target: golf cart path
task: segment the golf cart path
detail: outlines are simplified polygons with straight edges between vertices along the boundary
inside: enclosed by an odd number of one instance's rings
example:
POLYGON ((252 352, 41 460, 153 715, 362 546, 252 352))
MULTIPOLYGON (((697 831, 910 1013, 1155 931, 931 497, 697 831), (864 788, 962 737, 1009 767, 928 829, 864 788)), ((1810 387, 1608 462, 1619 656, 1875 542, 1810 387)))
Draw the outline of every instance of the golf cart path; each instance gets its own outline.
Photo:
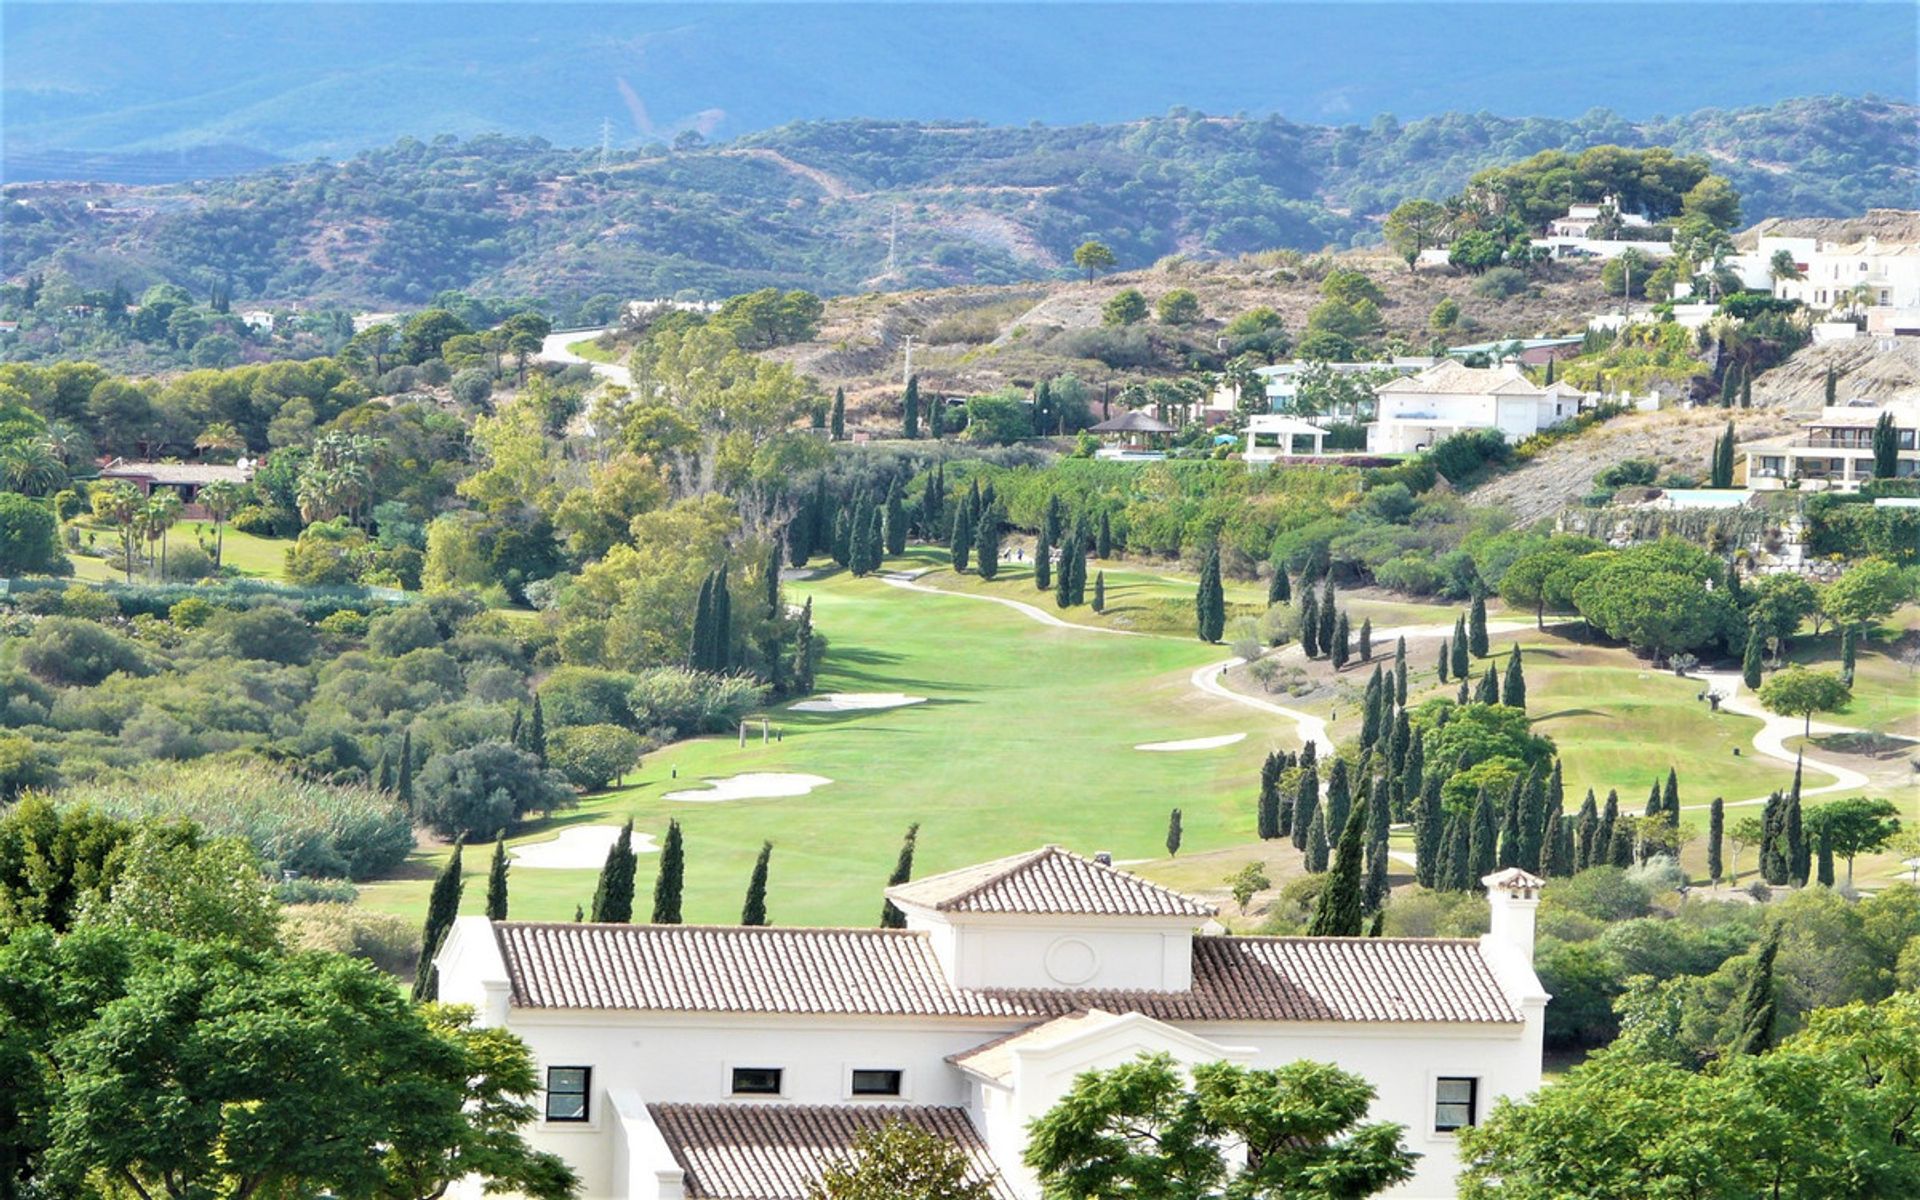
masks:
POLYGON ((943 596, 991 602, 1010 608, 1035 621, 1048 626, 1081 630, 1094 633, 1134 637, 1151 636, 1140 632, 1081 624, 1064 620, 1034 605, 1009 598, 974 593, 953 591, 929 586, 917 582, 918 573, 889 571, 880 573, 879 578, 888 585, 908 590, 943 596))
POLYGON ((630 387, 632 383, 630 372, 624 365, 589 360, 573 352, 569 347, 575 343, 596 338, 610 329, 580 330, 549 334, 543 340, 537 358, 542 361, 566 365, 586 365, 598 376, 621 387, 630 387))
MULTIPOLYGON (((1850 768, 1804 755, 1799 758, 1784 745, 1787 738, 1804 735, 1809 728, 1801 718, 1770 713, 1761 706, 1755 696, 1744 689, 1742 676, 1737 672, 1700 672, 1697 677, 1711 690, 1721 692, 1721 710, 1758 719, 1763 723, 1751 741, 1758 753, 1789 764, 1799 761, 1804 768, 1832 776, 1834 781, 1817 787, 1802 787, 1802 797, 1866 788, 1869 782, 1865 775, 1850 768)), ((1850 727, 1815 720, 1810 727, 1815 734, 1844 734, 1869 732, 1850 727)), ((1726 807, 1764 805, 1769 797, 1763 796, 1744 800, 1727 802, 1726 807)), ((1688 809, 1707 809, 1710 805, 1685 805, 1688 809)))

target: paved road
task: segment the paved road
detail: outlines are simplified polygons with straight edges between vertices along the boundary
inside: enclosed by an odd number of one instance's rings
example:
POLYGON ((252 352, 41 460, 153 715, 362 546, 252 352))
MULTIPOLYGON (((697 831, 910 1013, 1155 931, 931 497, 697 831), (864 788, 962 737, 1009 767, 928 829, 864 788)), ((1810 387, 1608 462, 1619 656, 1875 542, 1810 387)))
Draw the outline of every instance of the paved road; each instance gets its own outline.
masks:
POLYGON ((582 357, 568 349, 571 344, 596 337, 608 330, 602 329, 549 334, 543 341, 538 357, 541 361, 569 365, 579 364, 589 366, 595 374, 621 387, 630 387, 632 383, 630 373, 624 365, 596 362, 582 357))
MULTIPOLYGON (((1751 741, 1761 754, 1789 764, 1796 762, 1796 755, 1785 747, 1785 739, 1805 734, 1807 728, 1802 718, 1772 714, 1764 709, 1753 694, 1744 690, 1743 681, 1739 672, 1700 672, 1697 677, 1711 690, 1721 693, 1723 711, 1756 718, 1764 722, 1751 741)), ((1807 770, 1832 776, 1834 781, 1817 787, 1802 786, 1801 797, 1867 788, 1869 780, 1862 773, 1837 764, 1806 756, 1798 760, 1807 770)), ((1814 734, 1857 733, 1865 731, 1815 720, 1810 728, 1814 734)), ((1763 796, 1737 801, 1728 801, 1726 807, 1766 804, 1768 797, 1763 796)), ((1711 805, 1686 805, 1692 809, 1705 809, 1711 805)))

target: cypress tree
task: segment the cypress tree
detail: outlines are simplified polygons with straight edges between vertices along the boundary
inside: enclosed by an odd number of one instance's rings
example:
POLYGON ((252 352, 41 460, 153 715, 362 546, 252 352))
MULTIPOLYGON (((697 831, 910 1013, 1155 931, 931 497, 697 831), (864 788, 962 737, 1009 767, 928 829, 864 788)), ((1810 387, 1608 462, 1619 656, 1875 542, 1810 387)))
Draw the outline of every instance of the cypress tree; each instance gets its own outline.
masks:
POLYGON ((687 665, 689 669, 697 671, 710 669, 710 659, 712 639, 713 601, 713 576, 710 572, 703 580, 697 597, 689 643, 687 665))
POLYGON ((1774 973, 1780 938, 1780 921, 1770 922, 1751 970, 1736 1022, 1730 1053, 1738 1055, 1758 1055, 1773 1048, 1777 1008, 1774 973))
POLYGON ((1572 870, 1576 873, 1593 865, 1593 853, 1599 826, 1599 820, 1594 792, 1589 788, 1579 811, 1576 823, 1576 839, 1575 850, 1572 860, 1572 870))
MULTIPOLYGON (((1460 828, 1460 816, 1456 813, 1447 813, 1442 811, 1442 832, 1436 846, 1433 866, 1430 873, 1431 882, 1426 885, 1440 891, 1452 891, 1456 867, 1456 841, 1460 828)), ((1462 848, 1457 853, 1463 855, 1467 852, 1462 848)))
POLYGON ((1076 526, 1076 534, 1072 549, 1069 603, 1075 607, 1086 602, 1087 552, 1086 540, 1076 526))
POLYGON ((1042 516, 1036 536, 1033 564, 1033 576, 1036 590, 1048 590, 1052 587, 1051 570, 1051 546, 1054 534, 1050 513, 1042 516))
POLYGON ((1365 891, 1365 903, 1368 911, 1379 911, 1384 907, 1389 893, 1388 853, 1390 833, 1391 790, 1385 779, 1376 779, 1371 799, 1366 802, 1364 811, 1367 819, 1367 881, 1365 891))
POLYGON ((1063 609, 1070 607, 1073 602, 1073 567, 1074 547, 1068 546, 1063 551, 1063 558, 1058 572, 1054 590, 1056 607, 1063 609))
POLYGON ((1475 821, 1473 811, 1460 813, 1451 823, 1453 830, 1451 835, 1446 888, 1451 891, 1466 892, 1473 890, 1476 880, 1472 847, 1475 834, 1474 827, 1475 821))
MULTIPOLYGON (((888 888, 911 881, 919 826, 917 822, 908 826, 893 870, 887 881, 888 888)), ((881 928, 902 929, 906 927, 905 914, 888 898, 883 901, 881 928)))
POLYGON ((1724 874, 1723 851, 1724 827, 1724 800, 1716 796, 1711 803, 1710 808, 1707 854, 1707 869, 1710 882, 1717 885, 1724 874))
POLYGON ((1352 807, 1352 790, 1347 763, 1344 759, 1336 756, 1331 763, 1324 793, 1320 801, 1327 811, 1327 824, 1330 829, 1344 830, 1347 817, 1352 807))
MULTIPOLYGON (((1424 741, 1424 730, 1414 730, 1405 755, 1401 775, 1402 792, 1410 798, 1423 793, 1426 781, 1424 741)), ((1396 736, 1399 727, 1405 723, 1406 713, 1404 709, 1400 712, 1397 722, 1396 736)))
POLYGON ((830 437, 832 441, 845 441, 845 398, 844 387, 836 388, 831 410, 830 423, 830 437))
POLYGON ((1609 862, 1613 865, 1624 869, 1635 865, 1637 847, 1636 838, 1637 830, 1635 821, 1629 816, 1622 816, 1615 821, 1611 840, 1609 844, 1609 862))
POLYGON ((1499 681, 1495 667, 1490 662, 1485 672, 1476 685, 1474 699, 1476 703, 1495 705, 1500 704, 1499 681))
POLYGON ((762 569, 762 581, 765 616, 770 620, 777 619, 781 614, 780 595, 780 571, 783 559, 781 536, 776 535, 770 539, 769 553, 762 569))
POLYGON ((765 926, 770 924, 767 911, 766 898, 770 857, 773 846, 770 841, 765 840, 752 869, 743 905, 741 924, 745 926, 765 926))
POLYGON ((1523 710, 1527 707, 1526 685, 1523 672, 1521 647, 1516 643, 1511 651, 1501 691, 1501 702, 1505 705, 1523 710))
POLYGON ((1268 585, 1267 598, 1268 607, 1290 602, 1290 587, 1284 562, 1276 557, 1272 562, 1268 585))
POLYGON ((1815 829, 1813 837, 1816 846, 1817 882, 1824 887, 1832 888, 1835 880, 1834 861, 1830 825, 1822 821, 1815 829))
POLYGON ((421 939, 421 953, 412 990, 412 998, 416 1003, 437 1000, 437 973, 433 960, 457 916, 463 884, 461 873, 462 868, 463 840, 456 838, 452 854, 437 877, 431 891, 421 939))
MULTIPOLYGON (((1556 758, 1547 779, 1545 803, 1541 824, 1543 853, 1565 815, 1564 788, 1561 762, 1556 758)), ((1568 869, 1570 873, 1571 859, 1569 855, 1568 869)))
POLYGON ((1169 855, 1176 858, 1182 842, 1182 812, 1180 808, 1176 807, 1170 811, 1165 838, 1165 845, 1169 855))
POLYGON ((909 377, 903 398, 903 431, 905 439, 912 440, 919 438, 919 411, 920 405, 917 375, 909 377))
POLYGON ((1516 775, 1501 812, 1499 839, 1497 844, 1495 866, 1500 869, 1522 866, 1524 859, 1523 841, 1525 828, 1523 790, 1523 780, 1516 775))
POLYGON ((1113 543, 1109 513, 1103 509, 1100 514, 1095 552, 1099 560, 1105 561, 1111 558, 1113 543))
POLYGON ((1218 545, 1209 545, 1203 560, 1195 599, 1197 632, 1200 641, 1218 644, 1224 631, 1225 617, 1224 596, 1221 578, 1218 545))
POLYGON ((1318 640, 1323 651, 1331 652, 1335 634, 1338 614, 1333 580, 1330 572, 1326 577, 1318 608, 1318 640))
POLYGON ((1366 831, 1366 805, 1364 801, 1349 816, 1341 831, 1331 871, 1320 891, 1315 914, 1307 931, 1309 937, 1351 937, 1360 935, 1363 927, 1364 902, 1363 889, 1363 856, 1366 831))
POLYGON ((936 440, 944 438, 947 431, 947 414, 945 402, 936 396, 928 404, 928 421, 930 436, 936 440))
POLYGON ((1485 595, 1476 592, 1470 611, 1468 635, 1469 639, 1469 649, 1475 658, 1485 658, 1489 652, 1485 595))
POLYGON ((1742 682, 1751 690, 1757 690, 1761 685, 1764 641, 1758 625, 1750 625, 1742 661, 1742 682))
POLYGON ((1759 868, 1762 878, 1771 886, 1783 886, 1788 878, 1787 857, 1783 848, 1781 830, 1783 802, 1783 795, 1777 789, 1768 798, 1762 815, 1762 837, 1759 854, 1759 868))
POLYGON ((1396 704, 1404 708, 1407 702, 1408 690, 1408 669, 1405 638, 1402 636, 1397 639, 1396 646, 1394 669, 1396 704))
POLYGON ((1346 614, 1342 611, 1337 617, 1329 653, 1329 660, 1336 670, 1343 669, 1350 657, 1350 638, 1346 614))
MULTIPOLYGON (((1743 370, 1740 390, 1739 405, 1742 409, 1750 409, 1752 405, 1752 376, 1750 371, 1743 370)), ((1731 440, 1729 446, 1729 459, 1732 454, 1731 440)))
POLYGON ((1292 837, 1296 849, 1306 850, 1308 845, 1308 834, 1319 806, 1319 790, 1317 770, 1312 763, 1303 765, 1297 784, 1292 811, 1292 837))
POLYGON ((1315 595, 1311 589, 1303 585, 1301 590, 1300 611, 1300 634, 1303 654, 1310 659, 1318 657, 1321 649, 1318 636, 1318 605, 1315 595))
POLYGON ((676 819, 670 819, 663 845, 658 874, 655 881, 652 920, 653 924, 680 924, 682 920, 682 902, 684 885, 685 855, 682 831, 676 819))
POLYGON ((1468 677, 1469 667, 1469 642, 1466 630, 1466 619, 1460 616, 1457 620, 1452 645, 1452 654, 1451 665, 1452 675, 1457 679, 1464 680, 1468 677))
POLYGON ((1542 874, 1546 850, 1546 821, 1548 810, 1545 782, 1541 768, 1536 766, 1526 779, 1521 795, 1518 837, 1518 867, 1535 874, 1542 874))
POLYGON ((1668 822, 1677 827, 1680 819, 1680 801, 1676 770, 1670 766, 1662 795, 1661 809, 1668 822))
POLYGON ((395 795, 403 810, 411 814, 414 810, 413 781, 413 759, 410 729, 403 733, 402 747, 397 772, 395 795))
POLYGON ((997 577, 1001 531, 1000 515, 992 505, 983 499, 977 526, 974 533, 976 572, 980 578, 990 581, 997 577))
MULTIPOLYGON (((808 540, 808 559, 814 553, 830 549, 832 542, 834 507, 829 494, 825 472, 816 475, 814 495, 808 514, 811 525, 808 540)), ((804 560, 794 566, 804 565, 804 560)))
POLYGON ((884 544, 888 557, 899 557, 905 553, 908 537, 908 525, 900 480, 896 478, 889 489, 885 507, 884 530, 884 544))
POLYGON ((1436 776, 1428 781, 1420 794, 1416 830, 1416 877, 1423 886, 1434 888, 1440 885, 1440 858, 1445 848, 1446 822, 1447 818, 1441 793, 1442 781, 1436 776))
POLYGON ((1280 812, 1279 779, 1284 766, 1284 758, 1280 751, 1270 751, 1262 763, 1257 804, 1257 836, 1263 840, 1271 840, 1280 836, 1280 812))
POLYGON ((949 541, 951 563, 955 572, 963 572, 967 570, 972 540, 973 522, 969 518, 964 502, 955 509, 949 541))
POLYGON ((1358 637, 1358 647, 1360 659, 1363 664, 1371 662, 1372 652, 1372 632, 1370 618, 1364 618, 1358 637))
POLYGON ((1812 847, 1804 826, 1800 797, 1797 790, 1787 797, 1783 827, 1788 858, 1790 883, 1796 887, 1803 887, 1807 884, 1811 870, 1812 847))
POLYGON ((1498 863, 1498 844, 1499 826, 1494 803, 1487 789, 1483 785, 1475 801, 1469 851, 1469 871, 1466 887, 1470 890, 1475 882, 1494 872, 1498 863))
POLYGON ((1096 573, 1092 606, 1093 610, 1097 613, 1105 612, 1104 570, 1096 573))
POLYGON ((626 923, 631 922, 637 858, 632 849, 632 822, 630 818, 608 851, 591 901, 590 918, 594 923, 626 923))
POLYGON ((1613 844, 1616 832, 1621 823, 1619 817, 1619 803, 1617 790, 1610 789, 1596 830, 1587 866, 1609 865, 1613 863, 1613 844))
MULTIPOLYGON (((1396 777, 1404 776, 1406 759, 1411 750, 1412 735, 1409 716, 1405 708, 1400 708, 1391 719, 1392 730, 1385 738, 1388 750, 1390 772, 1396 777)), ((1383 684, 1382 703, 1383 721, 1385 713, 1393 712, 1390 684, 1383 684)), ((1400 814, 1395 813, 1396 820, 1400 814)))
POLYGON ((795 691, 799 694, 809 694, 813 689, 814 677, 812 621, 811 612, 812 598, 809 594, 804 602, 795 639, 793 678, 795 691))
POLYGON ((1444 684, 1450 681, 1450 644, 1443 640, 1438 649, 1437 662, 1437 676, 1440 683, 1444 684))
POLYGON ((1327 822, 1325 808, 1316 808, 1307 831, 1304 867, 1307 871, 1318 874, 1328 870, 1329 848, 1326 832, 1327 822))
POLYGON ((491 921, 502 921, 508 918, 508 876, 509 866, 503 833, 496 841, 489 869, 486 903, 486 915, 491 921))
POLYGON ((1848 628, 1843 631, 1841 644, 1842 678, 1851 687, 1855 673, 1857 651, 1856 636, 1856 629, 1848 628))
POLYGON ((1470 701, 1469 686, 1465 678, 1461 678, 1456 695, 1456 704, 1460 706, 1466 705, 1470 701))
POLYGON ((844 569, 850 569, 854 558, 853 517, 849 510, 843 507, 834 515, 828 547, 828 552, 835 564, 844 569))
POLYGON ((1363 696, 1362 709, 1363 720, 1359 743, 1362 750, 1369 749, 1375 745, 1382 733, 1381 727, 1380 698, 1382 686, 1381 672, 1376 668, 1367 685, 1363 696))
MULTIPOLYGON (((376 785, 378 790, 384 793, 391 793, 393 789, 393 773, 389 750, 383 745, 376 773, 376 785)), ((514 735, 512 739, 517 746, 518 740, 519 710, 516 706, 514 735)))

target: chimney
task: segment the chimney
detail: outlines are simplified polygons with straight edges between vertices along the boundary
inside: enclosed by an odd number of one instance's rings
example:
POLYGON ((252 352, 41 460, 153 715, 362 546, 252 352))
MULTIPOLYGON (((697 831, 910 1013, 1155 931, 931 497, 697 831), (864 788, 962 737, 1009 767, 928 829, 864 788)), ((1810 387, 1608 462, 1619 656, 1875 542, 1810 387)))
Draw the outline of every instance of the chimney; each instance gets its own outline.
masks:
POLYGON ((1094 852, 1093 861, 1097 864, 1106 867, 1112 867, 1113 863, 1112 855, 1110 851, 1103 850, 1094 852))
POLYGON ((1533 960, 1536 912, 1540 893, 1545 881, 1516 867, 1506 869, 1483 878, 1481 882, 1487 889, 1490 907, 1490 940, 1514 949, 1530 964, 1533 960))

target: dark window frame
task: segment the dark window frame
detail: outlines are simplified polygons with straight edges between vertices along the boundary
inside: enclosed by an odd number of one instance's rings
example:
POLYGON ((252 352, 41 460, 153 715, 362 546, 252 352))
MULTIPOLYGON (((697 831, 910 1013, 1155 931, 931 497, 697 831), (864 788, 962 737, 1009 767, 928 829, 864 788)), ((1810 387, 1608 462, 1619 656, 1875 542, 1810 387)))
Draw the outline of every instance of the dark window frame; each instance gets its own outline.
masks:
POLYGON ((730 1094, 736 1096, 778 1096, 784 1094, 784 1068, 776 1067, 751 1067, 738 1066, 730 1068, 730 1094), (772 1087, 742 1087, 742 1075, 765 1075, 771 1078, 772 1087))
POLYGON ((542 1108, 544 1120, 550 1123, 575 1124, 590 1123, 592 1116, 591 1097, 593 1068, 589 1066, 569 1066, 557 1065, 546 1068, 546 1082, 542 1108), (580 1105, 578 1114, 556 1116, 554 1112, 554 1101, 556 1097, 578 1097, 580 1105), (557 1072, 580 1072, 580 1085, 578 1089, 559 1089, 554 1086, 554 1079, 557 1072))
POLYGON ((900 1098, 904 1093, 904 1071, 897 1068, 852 1068, 849 1079, 849 1094, 859 1098, 900 1098), (863 1088, 861 1084, 863 1075, 870 1078, 879 1077, 890 1082, 890 1086, 879 1088, 863 1088))
POLYGON ((1463 1128, 1476 1127, 1479 1114, 1479 1077, 1443 1076, 1435 1079, 1433 1123, 1434 1132, 1440 1134, 1452 1134, 1463 1128), (1463 1103, 1466 1110, 1464 1121, 1453 1124, 1444 1124, 1441 1115, 1443 1109, 1460 1107, 1463 1103), (1443 1099, 1443 1089, 1450 1084, 1465 1084, 1467 1089, 1466 1101, 1443 1099))

